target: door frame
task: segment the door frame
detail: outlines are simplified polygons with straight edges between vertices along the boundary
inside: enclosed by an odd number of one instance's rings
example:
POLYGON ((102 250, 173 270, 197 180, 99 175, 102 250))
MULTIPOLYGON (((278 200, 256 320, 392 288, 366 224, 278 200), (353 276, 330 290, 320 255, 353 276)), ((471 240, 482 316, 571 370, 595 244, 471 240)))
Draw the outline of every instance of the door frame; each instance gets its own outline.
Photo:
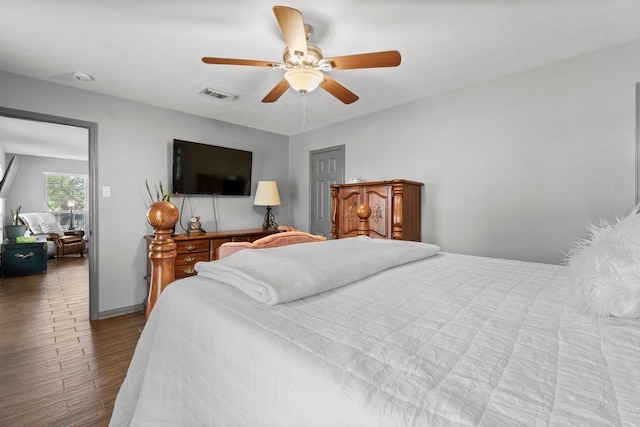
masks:
MULTIPOLYGON (((335 146, 323 148, 309 151, 309 167, 308 171, 309 175, 309 192, 308 221, 308 228, 311 229, 312 215, 312 210, 314 202, 311 197, 313 184, 312 175, 313 168, 312 161, 313 156, 320 153, 332 151, 340 151, 341 160, 342 168, 340 172, 341 173, 342 183, 344 183, 345 177, 345 155, 346 149, 345 144, 335 146)), ((329 196, 331 199, 331 192, 329 192, 329 196)))
POLYGON ((88 159, 89 181, 88 185, 89 223, 89 248, 88 252, 89 266, 89 316, 90 320, 94 320, 99 319, 99 294, 97 252, 96 252, 98 236, 94 230, 97 230, 98 195, 97 186, 97 123, 80 120, 64 117, 28 111, 0 107, 0 116, 79 127, 84 128, 88 130, 88 159))
POLYGON ((635 104, 636 126, 636 134, 635 155, 636 159, 635 164, 635 207, 640 203, 640 82, 638 82, 635 87, 636 91, 635 96, 635 104))

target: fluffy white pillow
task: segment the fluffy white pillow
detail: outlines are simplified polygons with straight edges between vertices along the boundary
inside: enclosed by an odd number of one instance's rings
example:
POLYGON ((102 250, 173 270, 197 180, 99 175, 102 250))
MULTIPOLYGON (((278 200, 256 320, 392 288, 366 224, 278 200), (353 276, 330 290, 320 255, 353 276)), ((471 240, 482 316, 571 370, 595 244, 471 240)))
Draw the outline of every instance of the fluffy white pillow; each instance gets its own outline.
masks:
POLYGON ((40 224, 40 228, 41 228, 43 233, 55 233, 59 235, 64 235, 64 231, 57 222, 45 222, 40 224))
POLYGON ((38 234, 43 233, 40 226, 41 219, 39 213, 29 213, 25 214, 21 213, 19 216, 21 220, 25 223, 33 234, 38 234))
POLYGON ((576 249, 572 251, 568 260, 569 276, 572 282, 571 297, 576 305, 587 314, 599 316, 640 317, 640 215, 634 210, 631 214, 612 223, 604 221, 590 226, 591 238, 578 243, 576 249))

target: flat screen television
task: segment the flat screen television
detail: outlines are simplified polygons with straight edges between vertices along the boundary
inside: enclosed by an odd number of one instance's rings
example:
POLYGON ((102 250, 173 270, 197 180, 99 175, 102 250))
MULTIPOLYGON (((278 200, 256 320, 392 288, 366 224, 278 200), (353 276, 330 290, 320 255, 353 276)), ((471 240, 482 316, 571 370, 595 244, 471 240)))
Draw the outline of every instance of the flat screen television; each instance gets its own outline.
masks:
POLYGON ((248 151, 174 139, 173 144, 173 157, 172 190, 173 194, 207 194, 245 196, 249 196, 251 191, 252 152, 248 151))

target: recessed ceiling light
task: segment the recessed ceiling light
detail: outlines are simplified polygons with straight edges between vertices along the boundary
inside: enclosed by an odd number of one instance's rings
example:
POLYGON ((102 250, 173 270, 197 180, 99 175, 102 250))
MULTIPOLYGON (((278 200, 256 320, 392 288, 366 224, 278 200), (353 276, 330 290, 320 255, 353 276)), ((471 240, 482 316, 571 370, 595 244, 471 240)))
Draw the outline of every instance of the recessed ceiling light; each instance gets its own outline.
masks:
POLYGON ((74 79, 85 82, 94 80, 92 79, 94 78, 90 75, 82 72, 74 72, 71 74, 74 79))

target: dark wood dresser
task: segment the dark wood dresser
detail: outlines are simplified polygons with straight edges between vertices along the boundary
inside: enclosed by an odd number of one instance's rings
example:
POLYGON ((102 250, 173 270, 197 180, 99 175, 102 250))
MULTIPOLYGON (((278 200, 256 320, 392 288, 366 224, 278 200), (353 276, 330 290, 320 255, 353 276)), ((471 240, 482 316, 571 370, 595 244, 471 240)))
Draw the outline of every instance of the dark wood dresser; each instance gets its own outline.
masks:
POLYGON ((356 214, 356 207, 360 204, 367 204, 372 209, 369 219, 370 237, 402 240, 421 241, 421 191, 422 183, 399 179, 396 180, 352 183, 332 185, 332 239, 357 236, 359 219, 356 214))

